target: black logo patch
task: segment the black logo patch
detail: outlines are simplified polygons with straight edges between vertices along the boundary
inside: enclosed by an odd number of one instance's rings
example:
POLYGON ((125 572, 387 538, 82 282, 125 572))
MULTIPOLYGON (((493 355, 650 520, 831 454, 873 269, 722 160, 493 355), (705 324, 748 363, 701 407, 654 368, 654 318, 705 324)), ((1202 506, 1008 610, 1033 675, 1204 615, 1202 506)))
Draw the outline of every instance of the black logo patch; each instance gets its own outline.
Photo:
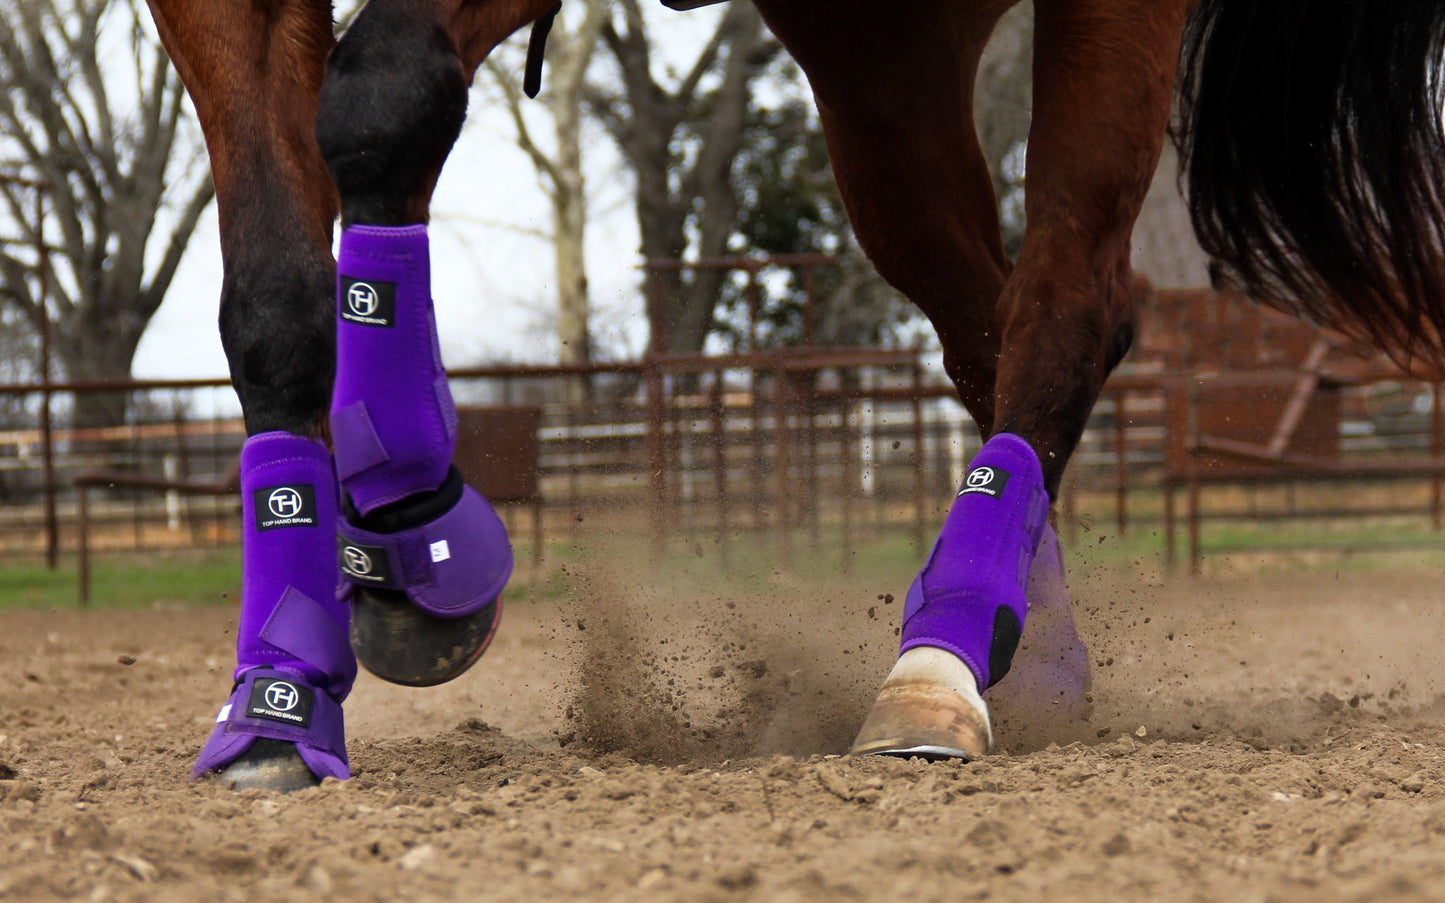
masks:
POLYGON ((999 468, 987 466, 980 466, 969 471, 966 476, 963 487, 957 495, 961 496, 967 494, 983 494, 993 498, 999 498, 1003 492, 1010 478, 1010 473, 999 468))
POLYGON ((390 328, 394 326, 396 283, 356 279, 342 275, 341 280, 340 317, 350 323, 367 326, 390 328))
POLYGON ((381 584, 390 583, 390 573, 384 548, 369 546, 347 542, 343 537, 339 544, 339 552, 341 569, 346 575, 354 580, 381 584))
POLYGON ((306 484, 297 484, 261 488, 253 491, 253 505, 255 513, 255 528, 259 531, 288 527, 317 526, 317 519, 314 486, 306 484))
POLYGON ((310 726, 314 704, 314 690, 306 686, 279 679, 264 678, 255 680, 247 705, 246 716, 270 720, 303 728, 310 726))

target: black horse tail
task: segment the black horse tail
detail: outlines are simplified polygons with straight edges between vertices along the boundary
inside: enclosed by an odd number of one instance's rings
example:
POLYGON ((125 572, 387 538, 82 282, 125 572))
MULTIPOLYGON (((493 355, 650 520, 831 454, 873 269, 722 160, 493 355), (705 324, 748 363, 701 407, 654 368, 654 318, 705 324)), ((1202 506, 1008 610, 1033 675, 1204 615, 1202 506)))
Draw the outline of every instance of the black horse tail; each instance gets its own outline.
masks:
POLYGON ((1191 218, 1204 248, 1216 260, 1216 279, 1255 298, 1375 341, 1401 363, 1445 366, 1445 140, 1442 136, 1442 56, 1445 52, 1445 2, 1429 0, 1202 0, 1189 20, 1181 53, 1181 114, 1174 133, 1187 174, 1191 218))

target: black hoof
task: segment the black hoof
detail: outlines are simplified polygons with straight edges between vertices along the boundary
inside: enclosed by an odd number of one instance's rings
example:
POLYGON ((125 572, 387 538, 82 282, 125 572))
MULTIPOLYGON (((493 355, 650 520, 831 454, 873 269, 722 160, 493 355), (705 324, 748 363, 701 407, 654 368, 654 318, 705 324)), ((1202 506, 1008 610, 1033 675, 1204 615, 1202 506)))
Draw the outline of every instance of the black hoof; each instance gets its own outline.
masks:
POLYGON ((301 758, 294 743, 262 737, 256 740, 242 756, 214 774, 213 779, 229 789, 239 791, 256 789, 288 793, 319 785, 320 780, 308 767, 301 758))
POLYGON ((494 600, 475 613, 454 619, 437 618, 416 607, 401 592, 356 587, 353 593, 351 628, 351 644, 360 664, 377 677, 390 682, 408 686, 423 687, 444 683, 461 675, 479 659, 492 640, 500 617, 500 599, 494 600))

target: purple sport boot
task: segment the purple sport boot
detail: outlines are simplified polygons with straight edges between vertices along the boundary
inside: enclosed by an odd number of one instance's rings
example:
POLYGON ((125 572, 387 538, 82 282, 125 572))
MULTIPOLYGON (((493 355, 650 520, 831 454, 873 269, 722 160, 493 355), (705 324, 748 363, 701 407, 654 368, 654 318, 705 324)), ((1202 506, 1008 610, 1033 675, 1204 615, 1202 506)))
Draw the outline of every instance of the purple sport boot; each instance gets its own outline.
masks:
POLYGON ((403 227, 352 226, 342 232, 338 262, 338 369, 330 414, 336 466, 344 494, 340 534, 340 564, 352 606, 351 643, 361 663, 379 677, 402 685, 427 686, 453 679, 473 664, 488 647, 500 617, 500 594, 511 573, 513 557, 504 526, 485 498, 464 483, 452 462, 458 420, 441 358, 430 292, 429 243, 425 225, 403 227))
POLYGON ((855 741, 852 753, 971 758, 986 754, 992 745, 992 731, 981 693, 1008 673, 1029 609, 1026 588, 1046 525, 1049 503, 1037 454, 1017 435, 1002 433, 994 435, 974 458, 929 559, 909 590, 905 606, 899 658, 855 741))
POLYGON ((349 778, 342 706, 356 675, 356 663, 348 642, 348 606, 336 596, 335 534, 337 521, 337 490, 329 451, 321 443, 287 433, 273 432, 253 436, 243 445, 240 470, 243 520, 243 584, 233 689, 195 766, 194 778, 211 773, 237 789, 291 790, 316 784, 324 777, 349 778))
POLYGON ((1037 456, 1023 439, 1003 432, 990 439, 975 457, 930 557, 907 594, 900 654, 919 646, 939 647, 959 657, 975 676, 980 691, 992 686, 1008 672, 1027 614, 1026 586, 1047 518, 1049 502, 1037 456))

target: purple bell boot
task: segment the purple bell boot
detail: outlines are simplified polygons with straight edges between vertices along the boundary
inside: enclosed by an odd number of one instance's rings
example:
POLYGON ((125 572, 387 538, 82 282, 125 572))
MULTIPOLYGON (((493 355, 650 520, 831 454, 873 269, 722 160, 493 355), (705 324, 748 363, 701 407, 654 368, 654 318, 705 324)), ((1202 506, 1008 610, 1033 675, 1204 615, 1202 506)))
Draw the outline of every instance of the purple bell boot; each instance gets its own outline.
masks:
POLYGON ((322 443, 280 431, 252 436, 242 448, 240 471, 243 520, 243 582, 234 688, 195 767, 194 778, 214 771, 240 789, 255 787, 287 790, 316 783, 323 777, 349 778, 342 705, 356 677, 356 663, 348 641, 348 606, 336 597, 335 533, 337 521, 337 493, 330 453, 322 443))
POLYGON ((426 226, 378 227, 357 225, 343 230, 338 258, 338 367, 330 415, 337 473, 345 494, 340 529, 340 564, 353 606, 351 644, 362 664, 384 680, 423 687, 455 678, 476 661, 490 642, 500 616, 500 594, 512 571, 512 552, 504 526, 488 502, 464 482, 452 462, 458 420, 440 354, 430 291, 429 245, 426 226))

